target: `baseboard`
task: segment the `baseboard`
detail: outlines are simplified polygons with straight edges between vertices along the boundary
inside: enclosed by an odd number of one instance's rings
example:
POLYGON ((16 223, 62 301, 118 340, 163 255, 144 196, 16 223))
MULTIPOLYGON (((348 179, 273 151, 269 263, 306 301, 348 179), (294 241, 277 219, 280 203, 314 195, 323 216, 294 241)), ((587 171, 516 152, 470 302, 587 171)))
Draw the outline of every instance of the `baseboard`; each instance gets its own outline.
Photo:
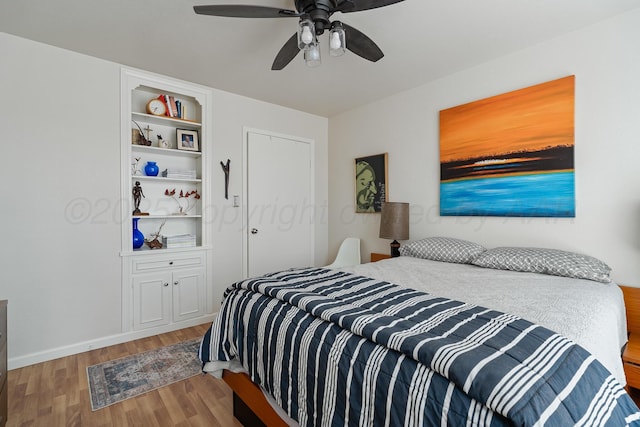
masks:
POLYGON ((212 322, 216 314, 211 314, 181 322, 143 330, 131 331, 119 334, 82 342, 49 350, 11 358, 8 359, 8 369, 11 370, 51 360, 101 348, 151 336, 212 322))

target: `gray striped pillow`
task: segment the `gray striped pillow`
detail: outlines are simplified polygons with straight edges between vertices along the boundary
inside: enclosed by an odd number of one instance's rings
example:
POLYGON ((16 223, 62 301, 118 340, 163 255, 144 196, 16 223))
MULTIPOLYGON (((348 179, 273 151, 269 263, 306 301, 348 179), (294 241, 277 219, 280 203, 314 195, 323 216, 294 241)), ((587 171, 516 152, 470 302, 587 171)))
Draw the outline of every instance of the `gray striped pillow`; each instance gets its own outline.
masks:
POLYGON ((482 267, 525 272, 532 272, 567 277, 591 280, 606 283, 611 281, 609 274, 611 269, 606 263, 593 257, 581 254, 560 250, 539 248, 517 247, 499 247, 493 249, 489 249, 473 260, 472 264, 482 267))
POLYGON ((445 237, 431 237, 408 243, 400 248, 400 255, 453 263, 470 263, 473 259, 486 250, 484 247, 478 244, 464 240, 445 237))

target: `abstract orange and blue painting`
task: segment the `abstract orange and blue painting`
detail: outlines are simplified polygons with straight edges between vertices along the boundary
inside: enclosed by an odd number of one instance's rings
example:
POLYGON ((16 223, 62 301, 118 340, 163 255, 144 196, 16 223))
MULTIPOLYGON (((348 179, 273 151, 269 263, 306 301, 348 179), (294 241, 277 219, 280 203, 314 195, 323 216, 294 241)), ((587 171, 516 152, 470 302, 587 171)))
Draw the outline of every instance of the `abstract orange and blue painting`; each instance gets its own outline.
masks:
POLYGON ((440 111, 440 161, 441 165, 440 212, 441 216, 503 216, 526 217, 575 217, 574 142, 574 113, 575 75, 563 78, 440 111))

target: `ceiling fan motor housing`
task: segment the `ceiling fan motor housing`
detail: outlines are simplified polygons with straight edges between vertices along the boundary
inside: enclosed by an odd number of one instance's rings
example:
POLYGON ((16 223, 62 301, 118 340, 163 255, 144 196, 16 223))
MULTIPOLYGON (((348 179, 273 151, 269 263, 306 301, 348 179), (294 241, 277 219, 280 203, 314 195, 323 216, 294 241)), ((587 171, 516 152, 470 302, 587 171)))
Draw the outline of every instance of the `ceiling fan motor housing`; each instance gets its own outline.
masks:
POLYGON ((303 13, 309 15, 310 19, 314 22, 316 35, 320 35, 324 33, 324 31, 330 29, 331 23, 329 19, 334 10, 336 9, 338 2, 337 0, 295 0, 296 9, 299 13, 303 13))

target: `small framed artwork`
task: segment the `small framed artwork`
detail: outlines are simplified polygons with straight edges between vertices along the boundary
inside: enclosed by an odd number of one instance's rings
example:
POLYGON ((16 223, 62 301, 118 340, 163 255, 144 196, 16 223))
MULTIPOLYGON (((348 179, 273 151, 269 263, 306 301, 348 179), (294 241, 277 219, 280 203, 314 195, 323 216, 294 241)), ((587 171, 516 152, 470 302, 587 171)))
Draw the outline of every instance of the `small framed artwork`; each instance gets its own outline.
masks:
POLYGON ((177 148, 180 150, 199 151, 199 147, 198 134, 196 130, 177 129, 176 142, 177 140, 177 148))
POLYGON ((381 212, 382 202, 387 202, 387 153, 379 154, 355 159, 355 199, 356 213, 372 213, 381 212))

